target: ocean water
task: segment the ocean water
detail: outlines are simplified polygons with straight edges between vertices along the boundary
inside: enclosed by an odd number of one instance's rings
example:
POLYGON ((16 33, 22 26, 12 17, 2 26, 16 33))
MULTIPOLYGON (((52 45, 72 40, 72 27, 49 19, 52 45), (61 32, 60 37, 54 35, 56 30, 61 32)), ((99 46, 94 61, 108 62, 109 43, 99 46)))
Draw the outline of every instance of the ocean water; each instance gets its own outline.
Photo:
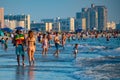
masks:
POLYGON ((26 66, 25 67, 21 66, 18 67, 17 65, 15 52, 15 48, 12 45, 10 40, 8 46, 9 47, 7 52, 5 52, 1 47, 0 52, 0 80, 120 80, 120 38, 111 38, 110 41, 106 41, 106 39, 104 38, 100 38, 96 39, 88 38, 89 39, 79 40, 74 40, 70 42, 67 42, 65 46, 65 50, 64 51, 62 47, 60 47, 60 52, 59 57, 54 57, 53 54, 55 52, 55 48, 53 43, 51 48, 49 48, 48 55, 44 57, 42 57, 41 52, 42 52, 41 45, 40 43, 37 43, 37 48, 35 54, 35 65, 33 66, 29 66, 28 61, 27 53, 25 54, 26 58, 25 62, 26 66), (73 53, 73 48, 76 43, 80 44, 79 45, 79 50, 76 58, 74 58, 73 53))

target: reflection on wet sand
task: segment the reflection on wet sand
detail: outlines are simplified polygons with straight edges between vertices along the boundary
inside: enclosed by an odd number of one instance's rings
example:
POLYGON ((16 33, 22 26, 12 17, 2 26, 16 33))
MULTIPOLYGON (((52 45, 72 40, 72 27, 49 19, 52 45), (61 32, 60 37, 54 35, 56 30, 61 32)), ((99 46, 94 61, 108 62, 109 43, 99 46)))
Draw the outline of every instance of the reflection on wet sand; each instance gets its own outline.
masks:
POLYGON ((25 80, 24 76, 25 78, 25 68, 21 66, 17 66, 16 69, 16 77, 15 75, 16 79, 17 80, 25 80))
POLYGON ((34 80, 34 65, 30 66, 28 68, 28 80, 34 80))
POLYGON ((15 74, 16 80, 34 80, 34 65, 31 66, 24 67, 22 66, 17 66, 16 69, 16 76, 15 74))

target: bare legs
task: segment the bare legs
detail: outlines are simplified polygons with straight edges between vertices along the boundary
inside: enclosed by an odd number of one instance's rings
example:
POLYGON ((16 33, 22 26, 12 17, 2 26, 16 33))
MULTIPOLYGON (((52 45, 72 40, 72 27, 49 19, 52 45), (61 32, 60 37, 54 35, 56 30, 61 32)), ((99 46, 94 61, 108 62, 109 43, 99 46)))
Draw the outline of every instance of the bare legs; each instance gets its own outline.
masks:
POLYGON ((20 65, 20 57, 21 56, 17 55, 17 61, 19 67, 20 65))
POLYGON ((22 57, 22 65, 24 66, 25 65, 24 62, 25 58, 23 54, 22 57))
MULTIPOLYGON (((17 61, 19 67, 20 65, 20 55, 17 55, 17 61)), ((25 58, 23 54, 22 56, 22 64, 24 67, 24 62, 25 58)))
POLYGON ((54 56, 58 57, 59 53, 59 52, 58 48, 54 54, 54 56))
POLYGON ((42 52, 42 56, 47 55, 48 49, 49 48, 43 48, 42 52))
POLYGON ((54 54, 54 56, 58 57, 59 53, 59 44, 57 43, 55 43, 56 50, 54 54))
POLYGON ((31 65, 35 63, 34 60, 34 51, 33 50, 29 50, 28 53, 29 61, 29 65, 31 65))

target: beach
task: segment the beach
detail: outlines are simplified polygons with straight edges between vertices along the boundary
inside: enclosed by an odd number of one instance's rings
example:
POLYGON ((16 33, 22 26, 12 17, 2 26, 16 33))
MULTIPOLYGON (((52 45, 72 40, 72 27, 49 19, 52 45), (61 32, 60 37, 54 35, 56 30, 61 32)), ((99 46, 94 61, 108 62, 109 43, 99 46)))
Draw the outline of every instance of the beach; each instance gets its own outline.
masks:
POLYGON ((52 46, 53 47, 50 47, 48 51, 48 55, 43 57, 41 53, 42 51, 41 44, 37 42, 36 44, 37 48, 34 57, 35 55, 35 64, 29 67, 27 51, 25 54, 25 66, 17 66, 16 56, 15 52, 15 48, 12 43, 11 45, 11 40, 9 40, 8 45, 8 50, 6 51, 3 50, 5 49, 0 48, 0 80, 120 80, 120 37, 116 38, 112 38, 108 41, 107 42, 105 38, 97 38, 91 39, 93 38, 89 38, 82 40, 74 40, 70 42, 67 41, 64 51, 62 47, 60 48, 60 52, 59 57, 52 56, 55 51, 55 47, 53 43, 52 46), (75 43, 78 43, 79 45, 78 53, 76 58, 73 57, 73 48, 75 43))

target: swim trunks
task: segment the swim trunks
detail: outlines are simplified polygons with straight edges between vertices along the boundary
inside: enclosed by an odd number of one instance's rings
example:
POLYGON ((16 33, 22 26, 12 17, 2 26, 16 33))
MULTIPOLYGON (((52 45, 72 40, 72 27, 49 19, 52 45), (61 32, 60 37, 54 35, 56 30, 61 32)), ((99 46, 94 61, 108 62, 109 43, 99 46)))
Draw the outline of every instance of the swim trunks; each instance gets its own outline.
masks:
POLYGON ((23 45, 19 44, 21 45, 16 46, 16 55, 24 55, 25 54, 24 50, 23 45))

